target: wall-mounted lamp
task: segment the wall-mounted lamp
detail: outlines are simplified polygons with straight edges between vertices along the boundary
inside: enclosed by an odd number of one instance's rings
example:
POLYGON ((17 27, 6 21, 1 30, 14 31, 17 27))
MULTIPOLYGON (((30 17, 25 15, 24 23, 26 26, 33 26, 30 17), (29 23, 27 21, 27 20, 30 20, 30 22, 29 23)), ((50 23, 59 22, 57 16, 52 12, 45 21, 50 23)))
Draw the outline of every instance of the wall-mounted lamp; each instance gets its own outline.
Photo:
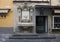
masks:
POLYGON ((5 16, 9 13, 10 9, 0 9, 0 15, 2 18, 7 17, 5 16))

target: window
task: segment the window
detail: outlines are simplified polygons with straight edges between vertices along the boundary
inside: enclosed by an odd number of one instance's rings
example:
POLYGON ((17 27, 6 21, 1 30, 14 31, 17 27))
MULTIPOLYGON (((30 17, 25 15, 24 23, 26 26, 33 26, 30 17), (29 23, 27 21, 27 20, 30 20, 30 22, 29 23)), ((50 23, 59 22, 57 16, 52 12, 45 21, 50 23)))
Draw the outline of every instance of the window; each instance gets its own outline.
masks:
POLYGON ((59 29, 60 27, 60 16, 53 16, 53 28, 55 29, 59 29))

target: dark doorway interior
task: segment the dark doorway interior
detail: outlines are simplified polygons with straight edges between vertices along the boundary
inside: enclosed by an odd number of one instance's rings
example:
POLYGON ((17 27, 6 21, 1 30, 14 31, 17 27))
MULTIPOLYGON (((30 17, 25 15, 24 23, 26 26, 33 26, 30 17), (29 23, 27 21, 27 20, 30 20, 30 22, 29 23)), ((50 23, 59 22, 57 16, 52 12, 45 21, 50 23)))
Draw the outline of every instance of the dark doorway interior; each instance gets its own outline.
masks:
POLYGON ((45 16, 36 16, 36 33, 45 33, 45 16))

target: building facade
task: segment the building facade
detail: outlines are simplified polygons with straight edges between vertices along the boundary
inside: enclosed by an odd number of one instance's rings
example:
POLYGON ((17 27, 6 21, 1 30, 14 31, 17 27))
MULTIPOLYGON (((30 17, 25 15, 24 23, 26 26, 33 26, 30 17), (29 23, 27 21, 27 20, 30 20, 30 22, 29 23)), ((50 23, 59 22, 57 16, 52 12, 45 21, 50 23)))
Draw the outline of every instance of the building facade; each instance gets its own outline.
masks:
MULTIPOLYGON (((6 28, 4 27, 12 28, 10 29, 13 33, 26 34, 35 34, 48 33, 59 33, 60 29, 60 0, 55 1, 57 0, 10 0, 10 1, 6 1, 6 3, 10 3, 7 7, 10 7, 10 11, 6 17, 6 18, 1 19, 3 18, 0 19, 1 23, 0 26, 6 28), (11 1, 11 3, 9 2, 11 1), (11 6, 9 5, 11 4, 11 6)), ((5 4, 1 3, 1 7, 3 7, 5 8, 5 4), (4 6, 2 6, 2 5, 3 5, 4 6)), ((2 0, 1 2, 3 2, 2 0)), ((8 4, 6 4, 6 5, 7 5, 8 4)))
POLYGON ((14 2, 14 15, 15 15, 15 18, 14 21, 15 21, 14 27, 16 27, 14 29, 14 31, 22 34, 36 34, 37 33, 37 34, 40 34, 40 33, 52 33, 52 32, 55 32, 56 33, 56 32, 59 32, 59 27, 60 25, 58 24, 59 22, 58 22, 60 20, 58 19, 60 16, 59 16, 59 12, 60 12, 59 8, 60 9, 60 6, 59 6, 59 0, 58 1, 56 1, 56 3, 55 3, 55 0, 38 0, 37 2, 36 0, 25 0, 25 1, 22 1, 22 0, 15 0, 13 1, 14 2), (25 18, 25 16, 27 17, 25 18), (55 24, 56 21, 56 24, 55 24), (18 15, 17 15, 18 14, 18 15), (56 19, 56 20, 55 20, 56 19), (16 20, 16 21, 15 20, 16 20), (59 25, 59 26, 58 25, 59 25))

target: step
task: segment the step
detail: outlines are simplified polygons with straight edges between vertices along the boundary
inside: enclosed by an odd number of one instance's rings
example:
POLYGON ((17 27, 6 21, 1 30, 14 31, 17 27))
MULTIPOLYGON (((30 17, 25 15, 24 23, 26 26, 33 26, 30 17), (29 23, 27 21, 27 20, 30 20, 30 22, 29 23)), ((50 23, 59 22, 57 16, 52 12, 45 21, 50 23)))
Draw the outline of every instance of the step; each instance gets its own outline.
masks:
POLYGON ((45 36, 37 35, 21 35, 15 34, 10 37, 8 38, 11 39, 56 39, 56 37, 54 36, 47 36, 43 35, 45 36))

